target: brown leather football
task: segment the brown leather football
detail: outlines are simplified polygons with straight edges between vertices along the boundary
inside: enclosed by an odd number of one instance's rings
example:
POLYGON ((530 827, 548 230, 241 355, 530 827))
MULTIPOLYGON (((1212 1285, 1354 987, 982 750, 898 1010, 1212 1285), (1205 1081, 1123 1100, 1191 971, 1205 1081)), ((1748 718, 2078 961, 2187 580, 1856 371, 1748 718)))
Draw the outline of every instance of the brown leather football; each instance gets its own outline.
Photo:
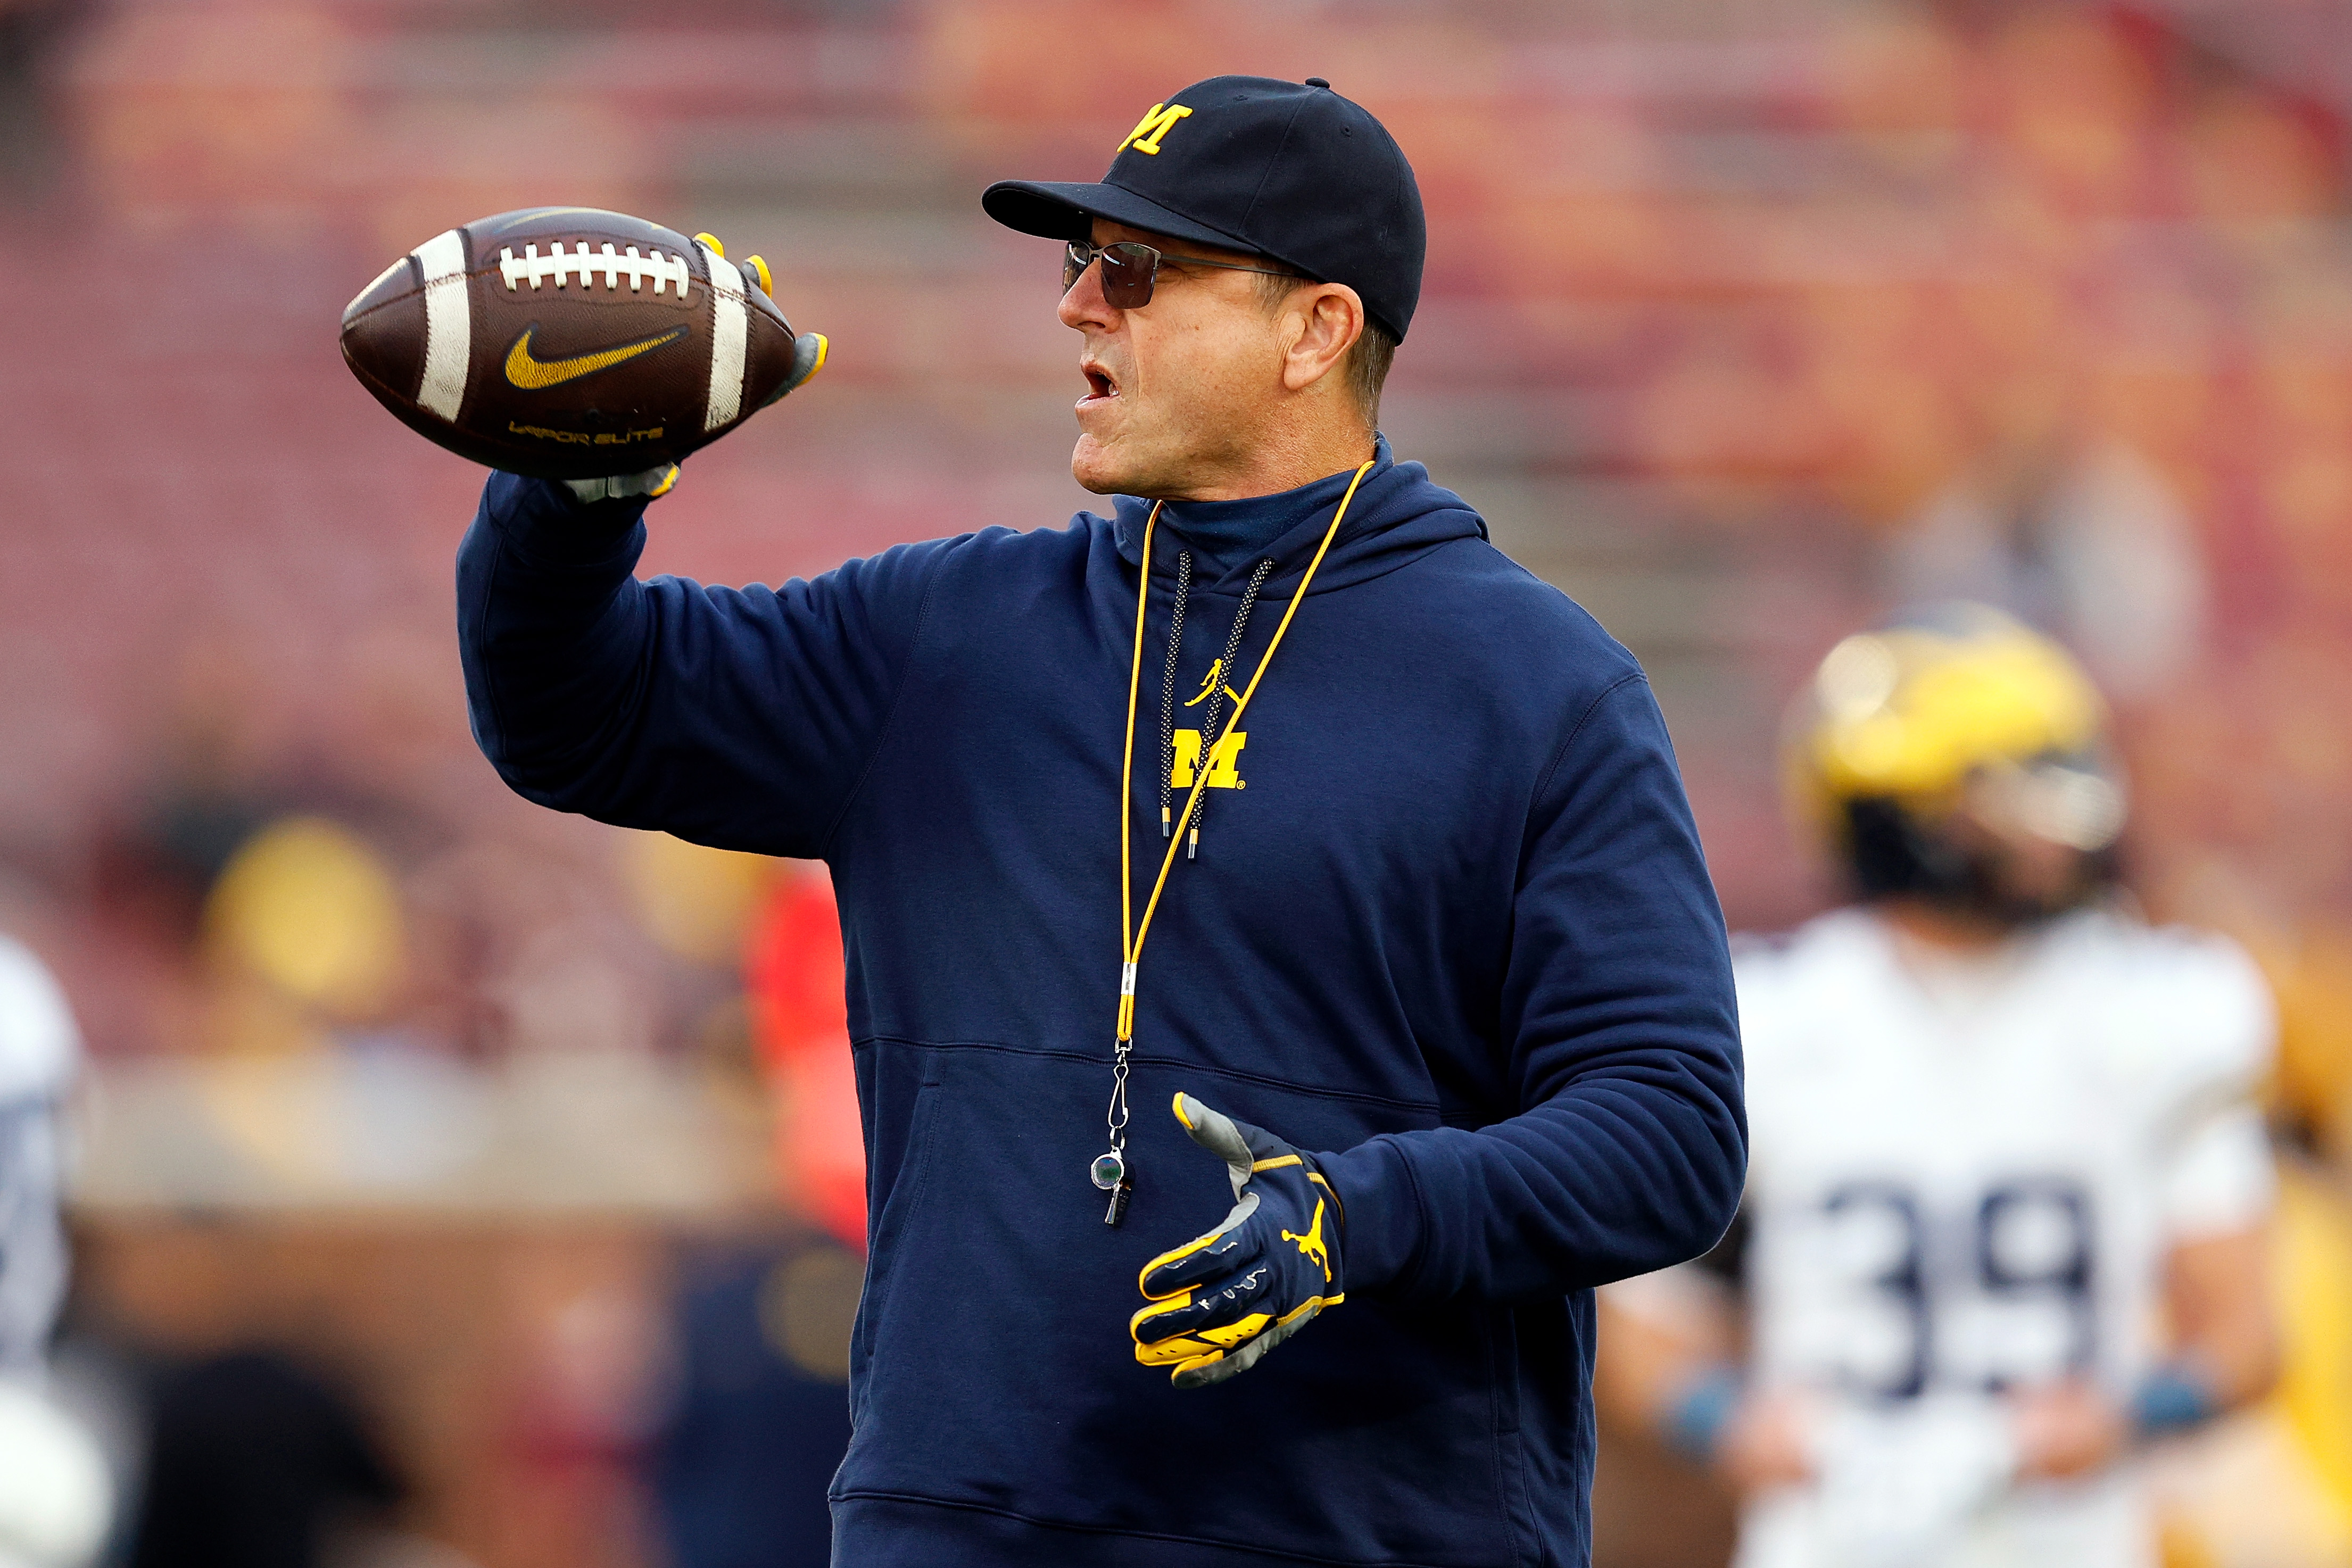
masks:
POLYGON ((391 266, 343 313, 340 340, 346 362, 371 393, 413 429, 464 457, 507 471, 555 479, 583 479, 640 472, 698 450, 812 376, 824 363, 825 339, 796 333, 768 294, 764 265, 755 257, 740 269, 707 235, 692 240, 636 217, 584 207, 541 207, 505 213, 444 232, 391 266))

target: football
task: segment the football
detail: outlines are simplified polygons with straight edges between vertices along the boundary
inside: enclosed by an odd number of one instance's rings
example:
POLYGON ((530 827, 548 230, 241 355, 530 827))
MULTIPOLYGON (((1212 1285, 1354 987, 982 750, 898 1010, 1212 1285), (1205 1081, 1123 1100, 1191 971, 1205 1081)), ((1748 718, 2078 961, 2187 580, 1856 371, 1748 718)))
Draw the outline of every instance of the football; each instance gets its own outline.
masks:
POLYGON ((642 219, 585 207, 538 207, 486 217, 438 235, 389 267, 344 309, 340 340, 345 361, 364 387, 412 429, 467 459, 511 472, 553 479, 585 479, 641 471, 684 457, 803 382, 823 365, 827 343, 821 334, 797 334, 770 296, 766 265, 754 256, 739 268, 709 235, 688 238, 642 219))

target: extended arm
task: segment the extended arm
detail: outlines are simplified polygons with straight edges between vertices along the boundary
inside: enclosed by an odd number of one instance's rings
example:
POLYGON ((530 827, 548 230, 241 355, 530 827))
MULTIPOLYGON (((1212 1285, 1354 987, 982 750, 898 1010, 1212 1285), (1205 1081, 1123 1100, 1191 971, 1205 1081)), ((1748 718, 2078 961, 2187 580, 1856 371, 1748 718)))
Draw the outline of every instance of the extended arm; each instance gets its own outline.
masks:
POLYGON ((1609 1419, 1654 1432, 1663 1443, 1691 1462, 1712 1469, 1738 1492, 1803 1482, 1812 1474, 1809 1399, 1800 1389, 1745 1389, 1738 1371, 1742 1329, 1737 1283, 1712 1277, 1698 1264, 1628 1281, 1600 1292, 1594 1389, 1596 1404, 1609 1419))
POLYGON ((542 805, 725 847, 804 857, 819 853, 875 747, 906 664, 937 547, 905 547, 781 589, 708 589, 680 579, 635 580, 631 573, 644 545, 643 497, 583 505, 553 484, 494 474, 458 557, 458 626, 473 728, 482 749, 514 789, 542 805))
POLYGON ((2195 1369, 2214 1415, 2238 1409, 2265 1396, 2276 1381, 2280 1351, 2270 1296, 2268 1228, 2257 1227, 2229 1233, 2191 1239, 2176 1244, 2167 1260, 2165 1296, 2180 1365, 2195 1369))
POLYGON ((2075 1379, 2028 1388, 2012 1396, 2021 1474, 2066 1479, 2107 1466, 2135 1442, 2190 1429, 2267 1394, 2276 1375, 2277 1349, 2269 1305, 2266 1231, 2257 1228, 2177 1242, 2165 1260, 2165 1301, 2173 1333, 2172 1354, 2120 1402, 2084 1380, 2075 1379))
POLYGON ((2206 1113, 2191 1119, 2174 1145, 2165 1180, 2165 1200, 2172 1232, 2161 1282, 2172 1347, 2168 1369, 2141 1391, 2136 1413, 2142 1426, 2160 1430, 2233 1410, 2265 1396, 2277 1377, 2280 1351, 2272 1301, 2268 1234, 2277 1184, 2265 1125, 2252 1094, 2269 1057, 2273 1028, 2267 989, 2242 958, 2242 984, 2252 996, 2228 1014, 2240 1021, 2235 1030, 2215 1023, 2214 1037, 2243 1036, 2217 1053, 2223 1065, 2198 1097, 2206 1113))
POLYGON ((1539 788, 1527 829, 1501 1015, 1520 1113, 1476 1131, 1445 1128, 1384 1135, 1321 1161, 1347 1207, 1350 1287, 1407 1300, 1529 1301, 1664 1267, 1706 1251, 1731 1221, 1744 1182, 1746 1139, 1736 1007, 1724 928, 1665 732, 1645 681, 1632 675, 1606 691, 1575 724, 1539 788))
POLYGON ((2172 1237, 2163 1258, 2161 1286, 2171 1341, 2166 1357, 2120 1397, 2078 1378, 2023 1391, 2016 1398, 2021 1470, 2031 1475, 2070 1476, 2103 1466, 2136 1438, 2151 1438, 2190 1428, 2262 1396, 2275 1379, 2278 1353, 2270 1302, 2266 1229, 2275 1186, 2264 1124, 2248 1096, 2270 1050, 2272 1023, 2267 991, 2244 958, 2207 950, 2207 983, 2186 988, 2185 1015, 2192 1019, 2195 1050, 2176 1089, 2189 1111, 2169 1145, 2158 1184, 2172 1237))

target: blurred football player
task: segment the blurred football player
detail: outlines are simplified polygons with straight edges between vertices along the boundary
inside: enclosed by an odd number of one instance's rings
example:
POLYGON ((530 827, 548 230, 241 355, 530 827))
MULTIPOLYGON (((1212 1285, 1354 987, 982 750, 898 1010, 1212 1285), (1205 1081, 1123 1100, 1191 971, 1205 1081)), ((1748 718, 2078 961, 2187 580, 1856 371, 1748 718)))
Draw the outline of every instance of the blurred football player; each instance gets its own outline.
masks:
POLYGON ((111 1508, 111 1485, 103 1457, 87 1429, 51 1402, 44 1387, 47 1343, 65 1289, 67 1254, 58 1216, 65 1162, 60 1116, 79 1057, 79 1035, 65 998, 47 971, 26 947, 0 936, 0 1568, 71 1568, 89 1560, 101 1544, 111 1508))
POLYGON ((58 1217, 63 1163, 58 1116, 79 1055, 78 1035, 64 997, 42 964, 24 946, 0 936, 0 1375, 27 1376, 40 1364, 65 1282, 65 1248, 58 1217))
POLYGON ((1843 857, 1860 900, 1737 962, 1754 1145, 1741 1224, 1708 1260, 1615 1288, 1603 1317, 1601 1396, 1731 1481, 1743 1498, 1739 1568, 2139 1568, 2157 1560, 2155 1531, 2133 1460, 2142 1447, 2259 1397, 2274 1377, 2263 1236, 2274 1186, 2264 1129, 2250 1097, 2273 1046, 2272 1004, 2252 964, 2222 938, 2137 921, 2114 890, 2125 799, 2096 691, 2062 648, 1995 611, 1953 604, 1840 643, 1795 705, 1785 747, 1792 797, 1843 857))

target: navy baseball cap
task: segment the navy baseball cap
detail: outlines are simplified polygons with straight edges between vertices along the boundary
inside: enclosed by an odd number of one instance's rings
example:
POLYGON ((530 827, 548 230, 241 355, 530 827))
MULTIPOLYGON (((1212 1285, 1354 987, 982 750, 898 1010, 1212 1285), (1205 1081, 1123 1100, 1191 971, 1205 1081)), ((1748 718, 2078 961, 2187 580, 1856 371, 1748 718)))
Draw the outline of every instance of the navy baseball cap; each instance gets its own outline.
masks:
POLYGON ((1223 76, 1198 82, 1152 108, 1121 142, 1100 183, 1000 181, 982 193, 983 210, 1009 228, 1052 239, 1084 240, 1096 216, 1176 238, 1265 256, 1319 281, 1343 283, 1357 290, 1371 318, 1402 340, 1417 304, 1425 252, 1425 221, 1413 172, 1395 141, 1374 117, 1317 78, 1299 84, 1256 77, 1223 76))

